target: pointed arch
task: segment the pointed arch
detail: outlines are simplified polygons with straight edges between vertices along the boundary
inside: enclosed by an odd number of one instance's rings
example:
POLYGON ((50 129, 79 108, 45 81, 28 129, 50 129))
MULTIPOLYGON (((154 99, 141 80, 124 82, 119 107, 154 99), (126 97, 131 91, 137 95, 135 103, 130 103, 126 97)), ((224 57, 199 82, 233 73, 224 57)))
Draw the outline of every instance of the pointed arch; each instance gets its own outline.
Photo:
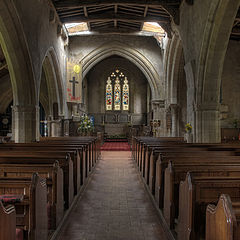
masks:
POLYGON ((216 0, 211 2, 212 4, 209 13, 209 19, 206 25, 204 32, 204 37, 201 48, 201 52, 199 60, 199 66, 197 74, 198 87, 197 88, 197 104, 202 104, 212 102, 214 105, 219 103, 220 84, 224 61, 232 27, 238 10, 240 6, 240 0, 233 1, 229 0, 216 0))
POLYGON ((33 72, 32 65, 23 29, 16 10, 14 5, 12 1, 2 0, 0 3, 0 43, 2 47, 8 66, 11 82, 13 93, 13 100, 15 105, 36 105, 37 101, 36 94, 36 89, 35 80, 33 72))
POLYGON ((240 5, 240 0, 233 1, 229 0, 216 0, 211 2, 211 7, 208 16, 208 20, 203 35, 203 39, 200 52, 200 56, 198 60, 198 69, 196 73, 197 86, 196 101, 196 114, 195 119, 196 123, 195 142, 220 142, 221 140, 220 132, 219 109, 220 89, 222 72, 223 70, 224 61, 231 32, 234 21, 235 18, 240 5))
MULTIPOLYGON (((48 94, 49 99, 47 100, 43 98, 44 102, 43 104, 45 105, 48 103, 49 107, 48 108, 48 114, 52 115, 53 113, 53 104, 56 103, 58 104, 58 109, 59 115, 62 115, 64 111, 63 110, 64 101, 63 84, 60 71, 59 68, 59 63, 54 49, 51 46, 46 53, 42 63, 42 72, 43 70, 46 78, 48 94)), ((40 94, 39 92, 39 96, 40 98, 40 94)))
POLYGON ((85 57, 84 57, 82 61, 83 69, 83 78, 84 78, 91 68, 104 59, 111 56, 115 55, 123 57, 127 59, 136 65, 143 73, 147 79, 149 83, 152 93, 152 98, 153 100, 162 98, 160 97, 164 95, 162 91, 164 90, 158 88, 157 86, 157 82, 160 82, 160 78, 157 72, 151 63, 146 57, 136 50, 132 48, 127 45, 117 42, 110 42, 112 43, 107 43, 96 49, 89 54, 85 57))

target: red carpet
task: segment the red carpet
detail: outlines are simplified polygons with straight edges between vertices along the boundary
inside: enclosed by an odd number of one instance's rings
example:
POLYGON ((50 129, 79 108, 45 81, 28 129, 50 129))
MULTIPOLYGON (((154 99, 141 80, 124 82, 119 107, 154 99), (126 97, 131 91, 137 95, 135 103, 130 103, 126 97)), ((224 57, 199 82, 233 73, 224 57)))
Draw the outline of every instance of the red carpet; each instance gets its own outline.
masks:
POLYGON ((106 142, 102 145, 101 150, 102 151, 130 151, 130 145, 126 142, 106 142))

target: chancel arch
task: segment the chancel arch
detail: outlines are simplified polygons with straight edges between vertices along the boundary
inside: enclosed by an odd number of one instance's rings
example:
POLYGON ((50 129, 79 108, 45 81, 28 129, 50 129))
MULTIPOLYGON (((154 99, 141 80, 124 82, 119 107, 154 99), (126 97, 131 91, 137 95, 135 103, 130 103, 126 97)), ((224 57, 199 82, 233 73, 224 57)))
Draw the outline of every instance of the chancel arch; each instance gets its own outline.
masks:
POLYGON ((139 68, 127 59, 116 55, 107 58, 98 63, 90 70, 85 78, 87 79, 83 87, 87 89, 87 95, 84 100, 88 110, 88 114, 94 116, 96 127, 99 129, 105 128, 105 132, 110 135, 114 135, 114 129, 116 130, 115 134, 121 135, 120 133, 124 134, 128 125, 143 125, 147 124, 147 117, 149 112, 149 108, 151 96, 148 96, 150 87, 146 78, 139 68), (107 105, 107 91, 108 84, 110 84, 111 98, 111 105, 107 105), (115 91, 119 91, 118 99, 115 99, 115 91), (128 93, 128 99, 124 98, 125 93, 128 93))
POLYGON ((162 90, 157 87, 159 82, 161 81, 159 75, 149 60, 139 52, 136 50, 128 46, 121 43, 115 42, 112 43, 107 43, 93 51, 85 57, 82 59, 83 77, 84 78, 90 69, 99 62, 108 57, 115 55, 126 58, 127 59, 138 67, 142 72, 145 76, 149 83, 150 88, 151 88, 152 99, 159 99, 164 96, 163 88, 162 90))

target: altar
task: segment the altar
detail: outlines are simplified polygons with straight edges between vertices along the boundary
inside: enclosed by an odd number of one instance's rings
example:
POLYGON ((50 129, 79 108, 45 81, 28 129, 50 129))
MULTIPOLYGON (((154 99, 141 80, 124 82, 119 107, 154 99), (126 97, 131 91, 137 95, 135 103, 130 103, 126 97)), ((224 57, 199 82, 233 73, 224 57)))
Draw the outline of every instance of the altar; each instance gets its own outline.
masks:
POLYGON ((114 124, 106 123, 104 126, 104 131, 107 136, 126 136, 127 134, 128 128, 127 124, 116 123, 114 124))

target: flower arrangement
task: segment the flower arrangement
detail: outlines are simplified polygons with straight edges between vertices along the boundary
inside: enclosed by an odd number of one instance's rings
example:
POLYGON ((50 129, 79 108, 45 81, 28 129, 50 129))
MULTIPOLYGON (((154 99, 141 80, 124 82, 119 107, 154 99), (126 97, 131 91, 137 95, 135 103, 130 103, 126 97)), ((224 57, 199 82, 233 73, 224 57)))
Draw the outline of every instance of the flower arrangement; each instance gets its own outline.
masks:
POLYGON ((186 123, 188 124, 185 124, 185 130, 187 133, 191 133, 192 129, 192 127, 190 123, 186 123))
POLYGON ((80 120, 80 124, 77 130, 79 133, 83 133, 92 132, 94 130, 94 126, 92 121, 91 121, 87 115, 85 116, 81 116, 80 120))

